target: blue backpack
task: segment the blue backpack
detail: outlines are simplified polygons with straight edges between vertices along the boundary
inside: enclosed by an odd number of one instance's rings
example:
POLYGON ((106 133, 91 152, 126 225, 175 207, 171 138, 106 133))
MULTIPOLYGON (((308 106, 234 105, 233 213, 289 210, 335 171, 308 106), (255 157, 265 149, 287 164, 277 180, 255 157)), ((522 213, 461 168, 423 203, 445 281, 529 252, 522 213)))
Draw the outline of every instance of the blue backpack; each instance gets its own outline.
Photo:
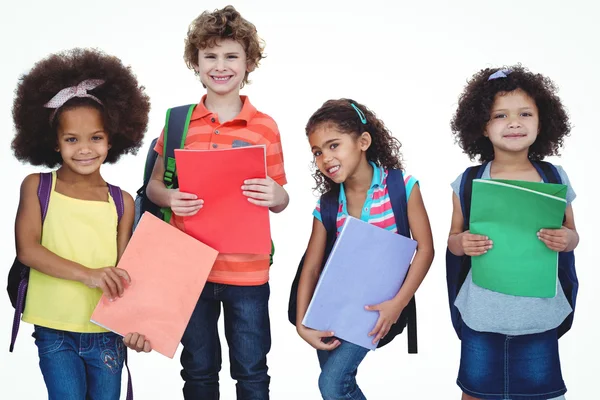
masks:
MULTIPOLYGON (((446 256, 446 267, 448 295, 452 323, 460 340, 461 330, 463 322, 459 311, 454 304, 457 296, 466 278, 471 267, 471 258, 467 256, 456 256, 447 249, 446 256)), ((558 260, 558 277, 565 295, 573 311, 562 323, 558 328, 558 336, 560 337, 570 330, 573 320, 577 294, 579 286, 575 267, 574 251, 560 252, 558 260)), ((463 226, 464 231, 469 229, 470 214, 472 191, 472 183, 474 179, 480 179, 488 163, 467 168, 462 177, 459 194, 460 203, 464 219, 463 226)), ((562 179, 555 166, 547 162, 532 162, 545 183, 562 183, 562 179)))
MULTIPOLYGON (((163 176, 163 180, 167 189, 174 189, 179 187, 177 177, 175 155, 175 149, 183 149, 184 147, 192 114, 196 104, 189 104, 168 109, 166 115, 166 119, 164 127, 163 158, 165 171, 163 176)), ((172 214, 171 208, 162 208, 152 202, 147 196, 146 191, 158 154, 154 149, 158 139, 156 137, 151 143, 145 163, 143 185, 138 189, 135 201, 135 208, 134 231, 143 213, 148 212, 162 219, 166 222, 170 221, 172 214)), ((271 242, 270 264, 273 264, 273 257, 275 250, 273 241, 271 242)))
MULTIPOLYGON (((401 170, 388 170, 387 185, 394 215, 398 229, 398 233, 406 237, 410 237, 407 209, 407 202, 405 185, 401 170)), ((393 324, 389 332, 378 344, 378 348, 384 346, 390 342, 407 327, 408 345, 408 353, 417 354, 417 331, 416 302, 414 296, 401 314, 397 322, 393 324)), ((339 191, 331 190, 320 197, 320 208, 322 220, 327 232, 326 246, 323 261, 323 267, 327 260, 337 238, 337 229, 336 222, 339 205, 338 201, 339 191)), ((291 324, 296 325, 296 313, 298 285, 304 262, 305 254, 300 261, 291 289, 288 306, 288 318, 291 324)))

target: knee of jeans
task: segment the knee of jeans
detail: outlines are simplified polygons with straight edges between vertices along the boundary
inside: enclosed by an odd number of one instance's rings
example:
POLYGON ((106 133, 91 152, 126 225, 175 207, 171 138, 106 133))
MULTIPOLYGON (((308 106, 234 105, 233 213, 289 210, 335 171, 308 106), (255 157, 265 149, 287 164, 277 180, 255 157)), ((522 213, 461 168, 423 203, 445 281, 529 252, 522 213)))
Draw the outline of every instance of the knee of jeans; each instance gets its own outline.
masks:
POLYGON ((344 376, 334 376, 325 372, 321 372, 318 383, 320 392, 324 399, 340 399, 345 398, 349 387, 349 383, 344 376))

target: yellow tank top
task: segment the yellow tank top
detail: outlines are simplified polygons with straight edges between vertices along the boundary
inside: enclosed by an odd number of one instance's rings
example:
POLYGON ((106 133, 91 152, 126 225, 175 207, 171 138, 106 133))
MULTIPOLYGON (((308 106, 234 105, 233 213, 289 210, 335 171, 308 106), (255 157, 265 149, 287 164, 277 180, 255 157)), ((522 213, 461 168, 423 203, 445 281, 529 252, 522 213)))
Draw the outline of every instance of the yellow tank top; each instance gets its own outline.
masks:
MULTIPOLYGON (((41 244, 55 254, 89 268, 99 268, 115 266, 117 259, 117 232, 118 218, 115 205, 110 194, 106 202, 75 199, 61 194, 55 191, 56 181, 56 173, 52 172, 52 189, 46 217, 43 224, 41 244)), ((106 332, 106 330, 90 322, 90 317, 102 294, 101 289, 92 289, 79 282, 55 278, 31 269, 23 319, 26 322, 54 329, 83 333, 106 332)))

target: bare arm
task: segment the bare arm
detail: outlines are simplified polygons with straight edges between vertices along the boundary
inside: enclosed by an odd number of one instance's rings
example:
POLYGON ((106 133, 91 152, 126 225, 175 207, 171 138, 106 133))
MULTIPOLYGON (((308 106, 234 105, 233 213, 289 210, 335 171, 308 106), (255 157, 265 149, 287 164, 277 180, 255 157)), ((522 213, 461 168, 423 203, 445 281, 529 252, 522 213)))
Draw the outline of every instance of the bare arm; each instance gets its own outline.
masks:
POLYGON ((408 203, 408 214, 409 224, 413 238, 418 242, 416 253, 403 285, 394 299, 405 307, 413 296, 425 277, 431 265, 434 258, 434 252, 433 239, 429 219, 423 201, 419 186, 417 183, 413 188, 408 203))
POLYGON ((379 317, 375 326, 369 333, 370 336, 374 336, 373 343, 375 344, 387 334, 392 326, 398 319, 403 309, 407 306, 426 275, 430 267, 434 257, 434 251, 432 234, 428 217, 421 194, 419 186, 415 185, 412 190, 408 203, 408 214, 409 224, 413 237, 417 242, 417 250, 407 275, 403 284, 399 291, 394 298, 376 305, 369 305, 364 308, 370 311, 379 311, 379 317))
POLYGON ((565 211, 565 220, 561 229, 542 229, 537 236, 552 250, 562 252, 566 252, 574 250, 577 246, 579 242, 579 236, 575 226, 573 210, 571 205, 569 204, 565 211))
POLYGON ((451 229, 448 240, 448 247, 451 253, 457 256, 461 256, 465 255, 472 256, 478 256, 484 254, 492 247, 493 243, 487 236, 481 235, 471 234, 470 231, 464 231, 464 220, 460 201, 456 193, 453 193, 453 210, 451 224, 451 229))

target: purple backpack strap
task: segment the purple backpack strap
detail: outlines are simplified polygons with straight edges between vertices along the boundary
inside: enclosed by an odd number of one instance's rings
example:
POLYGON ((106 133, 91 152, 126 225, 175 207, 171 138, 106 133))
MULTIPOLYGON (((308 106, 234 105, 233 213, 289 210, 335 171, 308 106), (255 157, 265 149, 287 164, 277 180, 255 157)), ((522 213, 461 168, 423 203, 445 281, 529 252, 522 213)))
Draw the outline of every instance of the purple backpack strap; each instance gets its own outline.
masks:
MULTIPOLYGON (((109 192, 115 204, 119 222, 124 214, 124 203, 122 191, 119 187, 109 184, 108 183, 109 192)), ((128 364, 128 360, 127 351, 126 349, 125 358, 125 365, 127 370, 128 378, 126 400, 133 400, 133 393, 132 380, 130 370, 128 364)))
POLYGON ((117 186, 115 186, 108 183, 109 193, 113 199, 114 202, 117 210, 118 220, 120 221, 124 213, 124 204, 123 195, 121 189, 117 186))
MULTIPOLYGON (((19 283, 12 328, 11 341, 9 351, 13 352, 20 324, 21 316, 24 310, 26 292, 27 292, 29 272, 27 269, 23 269, 21 273, 21 279, 19 283)), ((40 179, 37 192, 41 210, 41 221, 43 226, 47 212, 52 188, 52 173, 40 173, 40 179)))

